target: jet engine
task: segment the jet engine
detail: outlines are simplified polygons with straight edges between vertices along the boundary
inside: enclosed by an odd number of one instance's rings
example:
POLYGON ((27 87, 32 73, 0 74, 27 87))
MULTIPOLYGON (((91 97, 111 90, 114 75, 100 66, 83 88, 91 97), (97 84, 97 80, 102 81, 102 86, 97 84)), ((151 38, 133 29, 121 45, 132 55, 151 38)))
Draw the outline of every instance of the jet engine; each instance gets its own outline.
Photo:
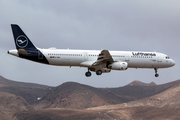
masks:
POLYGON ((112 64, 108 65, 108 69, 109 68, 113 70, 126 70, 128 67, 128 63, 126 62, 113 62, 112 64))

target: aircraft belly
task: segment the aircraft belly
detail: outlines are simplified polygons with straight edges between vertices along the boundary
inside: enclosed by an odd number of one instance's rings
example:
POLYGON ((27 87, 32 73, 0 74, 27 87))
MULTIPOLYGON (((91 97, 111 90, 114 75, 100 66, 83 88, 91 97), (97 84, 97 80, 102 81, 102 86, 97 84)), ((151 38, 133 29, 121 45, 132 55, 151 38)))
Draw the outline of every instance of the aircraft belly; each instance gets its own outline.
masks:
POLYGON ((134 60, 130 60, 128 63, 128 67, 131 68, 139 68, 140 66, 140 68, 144 67, 144 61, 134 60))
POLYGON ((132 60, 128 62, 128 67, 131 68, 154 68, 155 64, 155 63, 147 59, 148 60, 132 60))
POLYGON ((161 61, 161 62, 156 61, 156 60, 147 59, 145 60, 132 60, 128 62, 128 67, 131 68, 165 68, 166 67, 165 62, 161 61))

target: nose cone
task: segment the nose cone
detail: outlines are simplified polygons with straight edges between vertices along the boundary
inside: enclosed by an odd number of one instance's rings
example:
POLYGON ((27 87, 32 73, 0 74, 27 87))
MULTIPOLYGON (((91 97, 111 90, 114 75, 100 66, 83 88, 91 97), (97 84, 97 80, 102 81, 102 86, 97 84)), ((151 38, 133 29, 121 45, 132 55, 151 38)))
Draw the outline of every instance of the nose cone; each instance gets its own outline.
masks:
POLYGON ((170 61, 171 66, 174 66, 175 65, 175 61, 173 60, 170 61))

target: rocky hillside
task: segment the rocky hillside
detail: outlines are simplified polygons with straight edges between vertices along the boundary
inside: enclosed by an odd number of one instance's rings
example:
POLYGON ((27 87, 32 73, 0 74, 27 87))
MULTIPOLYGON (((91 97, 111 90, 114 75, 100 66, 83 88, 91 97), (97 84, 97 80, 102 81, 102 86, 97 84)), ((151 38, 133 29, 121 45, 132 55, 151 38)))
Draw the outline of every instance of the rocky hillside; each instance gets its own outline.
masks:
POLYGON ((176 109, 180 110, 180 84, 178 81, 175 85, 164 91, 158 94, 151 97, 146 98, 136 101, 131 102, 126 105, 132 107, 137 106, 151 106, 161 108, 176 109))
POLYGON ((180 111, 178 110, 167 109, 163 108, 159 108, 148 106, 140 106, 138 107, 121 108, 111 109, 92 109, 86 110, 66 109, 62 109, 56 108, 43 110, 39 110, 26 112, 20 112, 15 114, 14 117, 18 118, 15 120, 179 120, 180 118, 179 113, 180 115, 180 111))
POLYGON ((53 108, 72 108, 79 109, 91 107, 104 105, 115 104, 123 103, 124 101, 119 98, 121 97, 118 97, 112 93, 101 89, 96 88, 81 84, 72 82, 68 82, 66 83, 65 83, 52 89, 52 91, 45 95, 39 102, 40 103, 35 106, 36 109, 53 108))
POLYGON ((58 119, 65 120, 75 120, 84 119, 88 120, 97 119, 111 120, 118 119, 132 120, 137 119, 143 120, 144 119, 180 119, 180 99, 180 80, 174 81, 166 84, 158 85, 154 83, 143 83, 139 81, 134 81, 127 85, 123 87, 115 88, 96 88, 89 86, 77 83, 71 82, 64 83, 56 87, 51 87, 42 85, 27 83, 16 82, 0 77, 0 120, 60 120, 58 119))
POLYGON ((28 103, 32 105, 37 104, 35 103, 39 100, 37 99, 40 98, 47 93, 50 92, 52 87, 47 86, 43 85, 36 84, 30 83, 17 82, 15 81, 9 80, 1 76, 0 77, 0 91, 3 92, 9 93, 13 94, 17 96, 20 96, 25 99, 28 103))
POLYGON ((134 81, 128 84, 127 86, 155 86, 157 85, 153 82, 149 83, 144 83, 140 81, 136 80, 134 80, 134 81))
POLYGON ((7 79, 2 76, 0 76, 0 87, 14 87, 29 88, 49 88, 49 86, 37 84, 32 83, 18 82, 17 81, 9 80, 7 79))
POLYGON ((180 80, 175 81, 168 83, 160 85, 156 85, 156 84, 152 82, 148 84, 149 83, 143 83, 139 81, 135 80, 137 81, 134 81, 127 85, 123 87, 116 88, 112 88, 106 89, 109 91, 118 96, 122 98, 123 101, 128 102, 141 99, 155 95, 160 93, 170 88, 175 85, 180 83, 180 80))
POLYGON ((0 116, 1 120, 5 119, 10 120, 13 115, 17 112, 24 111, 31 111, 35 109, 30 105, 29 104, 25 99, 19 96, 14 95, 6 92, 0 92, 0 116), (4 116, 3 119, 1 117, 4 116))

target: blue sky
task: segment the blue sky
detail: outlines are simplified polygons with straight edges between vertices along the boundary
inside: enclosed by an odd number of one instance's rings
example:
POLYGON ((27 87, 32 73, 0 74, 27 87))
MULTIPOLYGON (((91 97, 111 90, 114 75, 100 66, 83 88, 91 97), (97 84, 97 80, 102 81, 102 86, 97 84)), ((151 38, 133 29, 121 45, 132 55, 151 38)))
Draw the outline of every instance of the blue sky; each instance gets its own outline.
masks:
POLYGON ((126 85, 134 80, 138 80, 147 83, 154 82, 158 84, 161 84, 180 79, 179 71, 180 71, 179 65, 180 57, 179 59, 180 29, 180 6, 179 8, 180 1, 176 0, 153 0, 149 1, 139 0, 78 0, 54 0, 50 1, 46 0, 12 0, 0 0, 0 42, 1 40, 0 49, 0 75, 12 80, 24 82, 38 83, 53 86, 57 86, 65 82, 72 81, 97 87, 117 87, 126 85), (86 68, 73 67, 71 68, 67 67, 51 66, 37 63, 18 58, 7 54, 7 51, 11 49, 15 49, 15 46, 10 25, 11 24, 18 24, 25 32, 34 44, 40 48, 46 48, 55 47, 61 49, 78 49, 99 50, 103 49, 125 51, 155 51, 164 53, 170 56, 176 63, 175 67, 164 69, 159 69, 158 72, 161 75, 157 78, 155 78, 153 69, 129 69, 125 71, 113 71, 110 73, 96 76, 94 72, 90 78, 85 77, 86 68))

